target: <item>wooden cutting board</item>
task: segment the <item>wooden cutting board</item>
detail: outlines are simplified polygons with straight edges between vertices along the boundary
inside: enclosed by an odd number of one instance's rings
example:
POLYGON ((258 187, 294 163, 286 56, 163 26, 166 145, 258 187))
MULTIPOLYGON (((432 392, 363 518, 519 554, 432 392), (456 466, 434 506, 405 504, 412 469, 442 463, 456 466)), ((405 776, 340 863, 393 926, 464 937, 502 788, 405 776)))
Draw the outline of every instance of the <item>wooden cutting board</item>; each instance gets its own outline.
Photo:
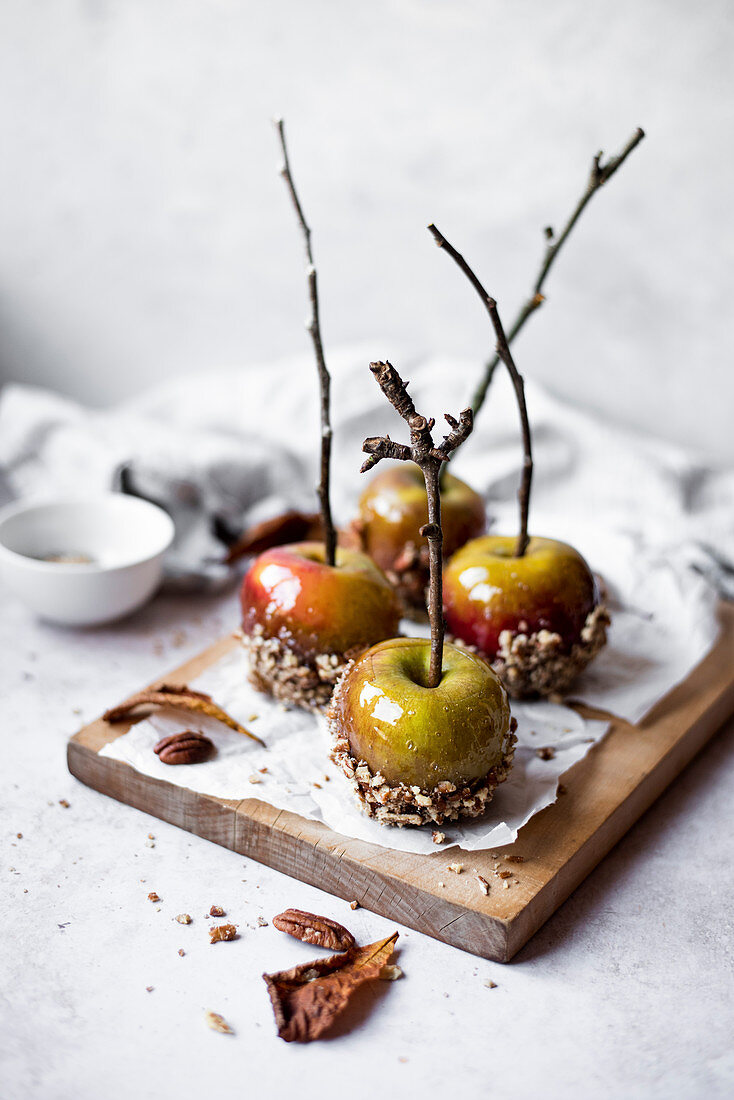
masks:
MULTIPOLYGON (((509 961, 670 783, 734 711, 734 604, 721 606, 721 635, 710 654, 636 726, 615 718, 606 737, 563 776, 564 794, 524 825, 515 844, 504 852, 524 857, 521 863, 499 863, 513 872, 509 889, 493 872, 495 861, 490 852, 446 852, 422 855, 393 851, 338 835, 324 825, 275 808, 254 798, 230 801, 197 793, 141 774, 128 765, 99 755, 100 749, 127 731, 129 723, 110 725, 100 718, 72 737, 67 748, 70 773, 94 789, 237 852, 464 950, 497 961, 509 961), (489 896, 482 893, 475 870, 491 883, 489 896), (446 869, 449 862, 463 862, 465 871, 458 875, 446 869)), ((188 683, 239 643, 229 636, 155 683, 188 683)), ((581 710, 591 717, 599 712, 581 710)))

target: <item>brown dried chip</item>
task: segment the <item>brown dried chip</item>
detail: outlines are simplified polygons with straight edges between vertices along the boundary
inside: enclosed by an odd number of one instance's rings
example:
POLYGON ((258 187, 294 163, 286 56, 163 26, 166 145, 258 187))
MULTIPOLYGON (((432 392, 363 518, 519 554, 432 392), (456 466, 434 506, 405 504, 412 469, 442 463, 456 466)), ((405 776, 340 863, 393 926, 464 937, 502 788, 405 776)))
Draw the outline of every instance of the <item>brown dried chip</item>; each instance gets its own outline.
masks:
POLYGON ((476 872, 476 877, 480 888, 483 894, 488 895, 490 892, 490 884, 487 879, 480 874, 476 872))
POLYGON ((217 926, 211 926, 209 930, 211 944, 221 942, 234 940, 237 936, 237 929, 235 925, 231 924, 226 924, 217 926))
POLYGON ((161 899, 155 892, 150 892, 148 895, 148 900, 154 903, 158 903, 161 899))
POLYGON ((520 863, 525 862, 525 857, 521 855, 514 855, 510 854, 505 856, 504 858, 507 862, 516 863, 520 863))
POLYGON ((156 688, 144 690, 132 696, 123 703, 105 712, 103 720, 112 723, 128 718, 133 710, 140 706, 166 706, 207 715, 220 721, 235 731, 243 734, 262 745, 262 740, 242 726, 213 701, 210 695, 192 690, 185 686, 175 685, 162 685, 156 688))
POLYGON ((506 879, 512 876, 514 872, 507 870, 502 870, 497 872, 498 877, 501 879, 506 879))
POLYGON ((162 763, 169 765, 186 765, 202 762, 210 757, 216 751, 214 745, 210 739, 199 732, 187 730, 166 737, 156 744, 153 751, 160 759, 162 763))
POLYGON ((245 556, 258 554, 271 547, 309 540, 323 538, 323 527, 319 513, 305 513, 295 510, 290 510, 270 519, 254 525, 245 531, 229 549, 224 560, 225 564, 231 564, 245 556))
POLYGON ((273 918, 272 923, 276 928, 304 942, 337 952, 347 951, 355 945, 355 939, 349 931, 336 921, 296 909, 289 909, 273 918))
POLYGON ((350 902, 350 907, 352 910, 356 910, 360 908, 361 907, 359 901, 355 899, 350 902))
POLYGON ((205 1014, 205 1020, 209 1028, 223 1034, 234 1034, 233 1030, 227 1023, 221 1015, 208 1010, 205 1014))
POLYGON ((536 755, 541 759, 547 761, 554 759, 556 754, 555 748, 551 746, 544 746, 536 749, 536 755))
POLYGON ((212 917, 221 917, 225 916, 225 910, 220 906, 216 905, 212 905, 208 915, 212 917))
POLYGON ((398 936, 396 931, 392 936, 364 947, 354 947, 345 953, 315 960, 282 972, 263 975, 272 1003, 279 1036, 286 1041, 309 1042, 321 1036, 331 1025, 346 1006, 352 993, 364 982, 378 978, 382 969, 389 960, 398 936))

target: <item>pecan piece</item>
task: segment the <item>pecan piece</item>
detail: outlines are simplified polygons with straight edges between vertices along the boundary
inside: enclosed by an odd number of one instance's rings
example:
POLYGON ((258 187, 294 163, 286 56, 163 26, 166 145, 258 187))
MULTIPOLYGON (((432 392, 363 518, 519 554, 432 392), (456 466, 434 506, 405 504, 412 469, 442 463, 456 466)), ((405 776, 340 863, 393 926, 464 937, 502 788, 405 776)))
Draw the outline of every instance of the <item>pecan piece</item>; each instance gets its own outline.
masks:
POLYGON ((235 925, 231 924, 224 924, 216 926, 210 926, 209 931, 211 944, 219 942, 224 942, 234 940, 237 936, 237 929, 235 925))
POLYGON ((304 942, 325 948, 337 952, 347 951, 355 945, 354 937, 346 928, 331 919, 296 909, 288 909, 272 919, 274 927, 304 942))
POLYGON ((187 730, 163 738, 153 749, 164 764, 173 765, 184 765, 198 763, 207 759, 216 751, 213 742, 206 736, 198 732, 187 730))

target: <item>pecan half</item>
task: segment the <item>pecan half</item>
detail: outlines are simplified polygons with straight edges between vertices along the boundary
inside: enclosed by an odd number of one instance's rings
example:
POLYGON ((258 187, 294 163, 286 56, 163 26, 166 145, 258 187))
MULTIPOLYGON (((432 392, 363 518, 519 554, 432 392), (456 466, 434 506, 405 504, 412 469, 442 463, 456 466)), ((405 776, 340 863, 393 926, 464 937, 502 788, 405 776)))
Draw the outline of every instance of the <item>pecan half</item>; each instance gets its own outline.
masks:
POLYGON ((169 736, 163 739, 154 747, 154 751, 163 763, 170 765, 182 765, 198 763, 207 759, 216 751, 213 742, 206 736, 198 732, 187 730, 169 736))
POLYGON ((331 919, 295 909, 289 909, 273 918, 272 924, 278 929, 304 942, 325 948, 337 952, 347 951, 355 945, 354 937, 346 928, 331 919))

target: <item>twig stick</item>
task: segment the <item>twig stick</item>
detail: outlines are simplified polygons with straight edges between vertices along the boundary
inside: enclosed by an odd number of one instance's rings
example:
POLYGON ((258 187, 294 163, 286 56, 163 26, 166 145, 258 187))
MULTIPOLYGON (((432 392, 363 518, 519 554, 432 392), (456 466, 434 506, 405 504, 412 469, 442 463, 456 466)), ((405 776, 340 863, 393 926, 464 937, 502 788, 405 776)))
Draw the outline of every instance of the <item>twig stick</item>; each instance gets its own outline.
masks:
POLYGON ((311 246, 311 231, 305 219, 291 173, 286 144, 283 119, 276 119, 275 124, 280 142, 283 158, 281 173, 287 185, 304 238, 307 263, 307 277, 311 310, 311 317, 306 326, 311 336, 314 348, 319 379, 321 415, 321 445, 320 482, 317 490, 320 503, 324 532, 326 561, 331 566, 335 565, 336 543, 336 532, 332 517, 330 501, 330 466, 332 435, 330 420, 330 376, 326 366, 320 329, 317 277, 311 246))
POLYGON ((442 545, 441 508, 439 478, 441 467, 472 431, 473 417, 471 409, 465 409, 457 420, 449 414, 445 414, 450 430, 439 446, 435 446, 432 435, 435 421, 418 414, 407 390, 407 385, 389 362, 376 362, 369 365, 386 397, 410 427, 411 446, 398 443, 387 437, 371 437, 365 440, 363 449, 369 456, 362 465, 361 472, 366 472, 384 458, 415 462, 421 468, 425 481, 428 505, 428 523, 421 528, 421 535, 427 538, 429 546, 429 591, 428 608, 431 631, 431 648, 428 687, 437 687, 441 680, 445 626, 443 615, 442 576, 442 545))
POLYGON ((489 295, 472 269, 458 251, 448 242, 435 225, 431 224, 428 228, 439 247, 444 249, 452 258, 467 277, 482 301, 493 325, 497 341, 497 355, 507 368, 514 388, 520 417, 524 457, 521 483, 518 495, 520 507, 520 527, 515 552, 516 557, 523 557, 528 544, 528 516, 533 467, 531 435, 524 390, 524 380, 516 368, 498 312, 495 300, 489 295))
MULTIPOLYGON (((521 308, 507 335, 507 343, 511 344, 529 317, 546 301, 542 291, 547 276, 558 254, 586 206, 594 195, 611 177, 645 136, 644 131, 638 128, 620 153, 602 164, 601 152, 594 157, 586 188, 560 235, 555 237, 552 228, 547 227, 545 231, 547 242, 541 267, 530 296, 521 308)), ((501 358, 496 354, 486 365, 484 373, 472 400, 472 409, 476 417, 483 404, 495 370, 501 358)))

